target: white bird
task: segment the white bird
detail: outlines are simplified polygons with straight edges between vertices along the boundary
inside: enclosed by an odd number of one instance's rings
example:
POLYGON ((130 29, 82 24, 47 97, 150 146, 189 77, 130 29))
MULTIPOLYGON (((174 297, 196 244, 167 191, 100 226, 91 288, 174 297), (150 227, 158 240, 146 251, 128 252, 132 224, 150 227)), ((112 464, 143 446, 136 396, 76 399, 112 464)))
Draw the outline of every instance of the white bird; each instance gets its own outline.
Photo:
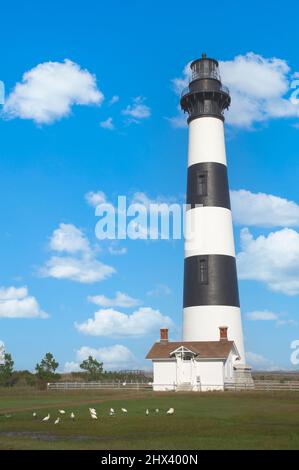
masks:
POLYGON ((65 410, 59 409, 61 410, 58 410, 60 414, 64 415, 66 413, 65 410))
POLYGON ((73 412, 70 414, 70 418, 72 419, 75 419, 75 416, 73 412))
POLYGON ((166 413, 169 415, 173 415, 175 410, 173 409, 175 408, 170 408, 166 413))
POLYGON ((97 421, 98 418, 96 414, 91 414, 91 418, 94 419, 96 419, 97 421))
POLYGON ((149 414, 149 410, 147 408, 146 413, 147 417, 149 414))
POLYGON ((58 417, 55 421, 54 423, 55 425, 59 423, 60 421, 60 417, 58 417))
POLYGON ((112 408, 110 408, 110 413, 114 414, 115 412, 116 411, 112 408))
POLYGON ((34 411, 32 416, 35 418, 37 417, 37 413, 35 412, 34 411))
POLYGON ((50 414, 47 415, 47 416, 42 419, 42 421, 49 421, 50 417, 50 414))
POLYGON ((155 410, 156 413, 159 413, 159 409, 157 407, 155 410))
POLYGON ((97 412, 96 413, 96 409, 92 408, 89 408, 90 413, 92 413, 96 414, 97 412))
POLYGON ((127 413, 127 409, 123 408, 121 408, 121 409, 123 413, 127 413))
POLYGON ((125 386, 126 386, 126 382, 123 382, 122 385, 125 386))
POLYGON ((11 418, 13 416, 9 414, 6 414, 5 417, 7 418, 11 418))

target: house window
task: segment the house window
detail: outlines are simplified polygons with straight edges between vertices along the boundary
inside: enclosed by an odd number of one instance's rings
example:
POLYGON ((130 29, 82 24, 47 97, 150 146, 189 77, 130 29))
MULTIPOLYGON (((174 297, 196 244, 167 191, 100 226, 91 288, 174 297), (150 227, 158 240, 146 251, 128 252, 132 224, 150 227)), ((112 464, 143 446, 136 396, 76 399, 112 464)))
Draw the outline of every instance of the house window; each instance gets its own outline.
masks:
POLYGON ((208 261, 206 257, 200 257, 198 261, 198 280, 199 284, 207 284, 208 282, 208 261))
POLYGON ((206 196, 207 194, 207 172, 202 172, 197 174, 197 192, 198 196, 206 196))

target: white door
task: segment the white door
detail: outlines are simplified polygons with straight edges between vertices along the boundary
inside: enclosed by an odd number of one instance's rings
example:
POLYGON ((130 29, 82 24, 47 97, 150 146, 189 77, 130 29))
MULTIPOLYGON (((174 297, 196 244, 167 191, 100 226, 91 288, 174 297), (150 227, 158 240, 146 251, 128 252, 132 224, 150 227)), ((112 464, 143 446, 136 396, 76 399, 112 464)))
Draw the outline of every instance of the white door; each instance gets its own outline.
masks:
POLYGON ((185 383, 191 383, 192 381, 192 361, 190 360, 183 360, 182 363, 182 382, 185 383))

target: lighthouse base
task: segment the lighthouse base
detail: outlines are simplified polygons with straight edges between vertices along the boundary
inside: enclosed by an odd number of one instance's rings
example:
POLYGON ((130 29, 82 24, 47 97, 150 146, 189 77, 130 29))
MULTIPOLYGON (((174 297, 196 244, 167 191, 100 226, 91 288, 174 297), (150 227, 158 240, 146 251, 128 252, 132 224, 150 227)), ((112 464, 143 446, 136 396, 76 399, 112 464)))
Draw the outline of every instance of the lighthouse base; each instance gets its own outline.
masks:
POLYGON ((245 390, 250 389, 250 390, 254 389, 254 381, 251 374, 251 366, 243 364, 234 364, 233 368, 234 370, 234 377, 232 382, 226 382, 225 385, 225 389, 228 390, 245 390))

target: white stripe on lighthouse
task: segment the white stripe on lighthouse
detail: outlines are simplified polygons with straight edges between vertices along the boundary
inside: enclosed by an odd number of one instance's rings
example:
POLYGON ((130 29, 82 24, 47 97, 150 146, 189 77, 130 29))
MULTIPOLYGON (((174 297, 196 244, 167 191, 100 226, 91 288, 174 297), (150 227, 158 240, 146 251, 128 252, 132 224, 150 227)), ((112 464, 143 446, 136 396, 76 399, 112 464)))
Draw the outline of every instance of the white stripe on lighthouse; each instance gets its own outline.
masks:
POLYGON ((226 158, 224 134, 224 125, 222 120, 214 117, 203 117, 192 120, 189 125, 189 139, 188 162, 188 166, 198 163, 205 162, 218 162, 226 165, 226 158))
POLYGON ((191 256, 197 255, 216 254, 235 256, 234 240, 233 236, 231 211, 225 208, 205 206, 203 207, 197 207, 187 211, 185 218, 185 258, 191 256))
POLYGON ((244 347, 240 309, 240 307, 211 305, 206 305, 204 306, 197 306, 184 308, 183 333, 183 337, 184 341, 215 341, 219 340, 219 326, 224 325, 228 327, 228 339, 234 341, 239 352, 240 356, 240 363, 245 363, 244 347))

